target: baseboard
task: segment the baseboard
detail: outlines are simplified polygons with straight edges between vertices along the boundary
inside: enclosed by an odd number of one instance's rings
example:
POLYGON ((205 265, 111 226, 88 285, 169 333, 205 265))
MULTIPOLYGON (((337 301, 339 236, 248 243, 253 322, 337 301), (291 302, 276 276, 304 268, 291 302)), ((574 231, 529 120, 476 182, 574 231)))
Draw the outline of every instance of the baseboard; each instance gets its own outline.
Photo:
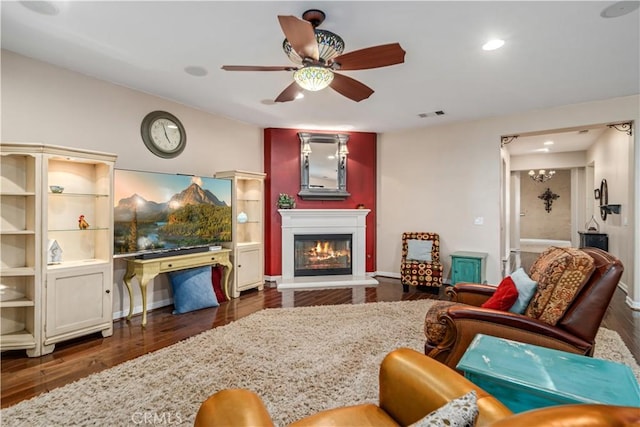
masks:
POLYGON ((374 276, 388 277, 391 278, 400 279, 401 277, 400 273, 390 272, 381 271, 377 271, 373 273, 370 273, 374 276))
MULTIPOLYGON (((282 282, 282 277, 281 275, 273 276, 266 276, 265 274, 264 278, 265 282, 268 286, 275 287, 276 284, 282 282)), ((366 271, 365 276, 369 277, 373 277, 379 274, 376 272, 367 272, 366 271)), ((400 278, 399 274, 396 278, 400 278)))
POLYGON ((625 283, 621 282, 619 282, 617 286, 624 292, 628 295, 628 287, 625 283))
POLYGON ((640 311, 640 301, 631 299, 631 298, 628 294, 628 287, 625 283, 621 282, 619 282, 618 287, 619 288, 625 293, 625 302, 632 310, 636 311, 640 311))
POLYGON ((628 306, 633 310, 636 311, 640 311, 640 301, 636 301, 632 300, 629 296, 626 296, 625 301, 628 306))
MULTIPOLYGON (((168 306, 173 304, 173 298, 163 299, 165 300, 156 301, 147 304, 147 312, 153 309, 164 307, 168 306)), ((129 313, 128 309, 123 310, 119 311, 113 313, 113 320, 118 320, 127 317, 129 313)), ((134 306, 133 315, 142 313, 142 304, 134 306)))
POLYGON ((281 280, 283 276, 279 275, 271 276, 265 275, 264 278, 265 282, 277 282, 281 280))

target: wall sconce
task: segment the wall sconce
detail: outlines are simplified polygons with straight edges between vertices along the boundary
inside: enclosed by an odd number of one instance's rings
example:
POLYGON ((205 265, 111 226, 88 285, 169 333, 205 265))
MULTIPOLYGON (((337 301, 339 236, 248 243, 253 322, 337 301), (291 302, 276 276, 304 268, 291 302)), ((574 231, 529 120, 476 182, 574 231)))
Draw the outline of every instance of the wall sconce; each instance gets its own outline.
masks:
POLYGON ((309 155, 310 155, 312 151, 310 145, 308 141, 304 141, 302 149, 301 152, 304 158, 304 164, 305 168, 309 168, 309 155))
POLYGON ((545 204, 545 208, 546 212, 550 213, 551 211, 552 202, 560 197, 558 194, 553 193, 550 189, 551 188, 547 188, 544 193, 541 194, 538 198, 543 200, 545 204))
POLYGON ((349 152, 345 141, 344 143, 340 144, 340 147, 338 153, 340 161, 340 166, 343 170, 345 167, 347 155, 349 154, 349 152))
POLYGON ((537 174, 534 170, 530 170, 528 173, 529 176, 533 181, 543 183, 541 182, 545 182, 549 180, 555 175, 556 171, 554 170, 547 171, 543 169, 542 169, 537 172, 537 174))

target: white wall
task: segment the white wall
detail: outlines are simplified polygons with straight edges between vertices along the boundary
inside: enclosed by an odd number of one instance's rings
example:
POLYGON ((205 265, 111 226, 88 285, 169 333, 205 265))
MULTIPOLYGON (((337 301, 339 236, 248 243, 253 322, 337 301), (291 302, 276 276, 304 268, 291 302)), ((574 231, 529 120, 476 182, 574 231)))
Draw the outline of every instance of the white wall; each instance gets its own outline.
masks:
MULTIPOLYGON (((378 217, 377 270, 383 274, 399 275, 401 248, 401 233, 405 231, 431 231, 440 233, 442 258, 448 275, 450 267, 450 253, 460 250, 488 252, 487 278, 490 283, 498 283, 500 279, 500 136, 527 133, 630 120, 640 123, 640 95, 625 97, 534 111, 523 114, 383 134, 378 140, 378 217), (483 225, 474 225, 475 217, 483 218, 483 225)), ((640 301, 640 282, 633 277, 638 277, 640 242, 638 230, 630 225, 639 220, 635 211, 629 218, 629 231, 634 236, 633 245, 625 256, 625 266, 629 295, 632 300, 640 301)), ((628 182, 638 181, 635 170, 640 163, 638 152, 629 155, 634 167, 629 172, 628 182)), ((636 185, 630 200, 640 200, 636 185)), ((634 144, 638 144, 638 130, 634 129, 634 144)))
MULTIPOLYGON (((378 219, 377 268, 379 272, 399 275, 401 233, 410 229, 440 232, 443 258, 448 275, 450 264, 449 253, 460 250, 489 252, 487 273, 489 282, 497 283, 500 278, 500 136, 628 120, 640 123, 640 96, 626 97, 543 110, 511 116, 383 134, 378 139, 378 219), (483 217, 484 225, 473 225, 476 217, 483 217)), ((1 141, 31 141, 112 152, 119 156, 116 167, 174 173, 209 175, 218 170, 236 169, 263 171, 262 132, 260 128, 209 114, 169 101, 74 73, 2 50, 1 141), (166 110, 178 116, 185 126, 188 137, 186 150, 177 159, 167 160, 153 156, 144 146, 139 135, 140 122, 147 113, 157 109, 166 110)), ((630 298, 640 306, 640 273, 640 232, 631 225, 639 222, 639 210, 629 209, 629 231, 635 236, 629 245, 625 272, 630 298)), ((128 297, 122 295, 124 262, 116 261, 114 276, 114 310, 117 314, 128 308, 128 297)), ((149 307, 163 305, 171 297, 166 277, 158 277, 150 287, 149 307)), ((630 200, 639 201, 640 176, 634 172, 640 162, 640 151, 630 147, 629 159, 634 159, 630 200)), ((134 289, 136 306, 140 304, 139 289, 134 289)), ((634 129, 634 144, 638 144, 638 130, 634 129)), ((611 186, 611 201, 616 197, 611 186)))
MULTIPOLYGON (((257 127, 210 114, 176 103, 53 66, 2 49, 1 141, 36 142, 110 152, 118 155, 116 168, 211 176, 217 171, 236 169, 263 172, 262 130, 257 127), (147 150, 140 137, 140 125, 144 115, 155 110, 165 110, 175 115, 183 122, 187 135, 187 145, 183 153, 175 159, 160 159, 147 150)), ((122 281, 126 267, 125 262, 119 258, 115 263, 114 278, 114 312, 117 317, 128 312, 129 299, 122 281)), ((163 275, 155 279, 148 287, 148 308, 165 305, 170 302, 171 294, 167 278, 163 275)), ((134 301, 138 312, 141 307, 141 297, 138 287, 134 284, 134 301)))
MULTIPOLYGON (((600 232, 609 234, 609 251, 616 254, 620 259, 625 267, 622 282, 628 286, 633 276, 632 271, 629 267, 633 261, 633 231, 632 222, 636 209, 633 202, 632 183, 628 178, 633 168, 633 148, 629 136, 624 133, 610 128, 596 142, 587 153, 589 163, 593 164, 594 174, 594 188, 600 188, 601 179, 606 179, 608 186, 608 200, 610 204, 621 204, 621 213, 608 215, 606 221, 602 220, 599 214, 599 202, 592 197, 590 199, 596 219, 600 226, 600 232)), ((640 294, 635 292, 636 300, 640 299, 640 294)))
POLYGON ((556 174, 548 182, 542 183, 532 181, 526 172, 521 171, 520 188, 520 238, 556 240, 572 240, 571 227, 571 170, 556 170, 556 174), (546 211, 546 202, 539 197, 547 188, 560 197, 551 201, 550 212, 546 211))

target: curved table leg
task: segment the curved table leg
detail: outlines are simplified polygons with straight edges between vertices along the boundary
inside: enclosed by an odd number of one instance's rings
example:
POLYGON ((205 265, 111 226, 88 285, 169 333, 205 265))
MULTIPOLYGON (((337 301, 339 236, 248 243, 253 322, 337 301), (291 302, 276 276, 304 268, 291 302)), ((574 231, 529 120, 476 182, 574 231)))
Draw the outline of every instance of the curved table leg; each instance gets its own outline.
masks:
POLYGON ((230 281, 229 281, 232 268, 232 264, 231 262, 227 260, 226 262, 219 262, 221 263, 219 264, 226 268, 224 268, 224 278, 223 276, 224 284, 224 291, 225 295, 229 301, 232 297, 235 297, 232 293, 230 289, 230 281))
POLYGON ((133 265, 127 262, 127 269, 123 279, 128 291, 130 307, 129 308, 129 313, 127 317, 126 316, 127 321, 130 321, 132 317, 134 308, 133 295, 131 283, 131 279, 135 276, 135 271, 133 265))
POLYGON ((142 297, 142 326, 146 328, 147 320, 147 284, 158 274, 145 274, 143 273, 141 277, 137 278, 139 279, 140 288, 142 297))

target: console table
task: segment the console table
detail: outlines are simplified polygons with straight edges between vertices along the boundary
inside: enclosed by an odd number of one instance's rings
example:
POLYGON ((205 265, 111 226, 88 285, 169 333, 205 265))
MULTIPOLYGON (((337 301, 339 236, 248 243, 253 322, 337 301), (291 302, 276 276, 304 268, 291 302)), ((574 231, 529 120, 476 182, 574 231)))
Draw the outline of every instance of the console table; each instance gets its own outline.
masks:
POLYGON ((133 258, 127 259, 127 269, 123 279, 128 291, 130 303, 130 308, 127 320, 131 319, 133 312, 133 298, 131 280, 137 275, 142 297, 142 327, 146 326, 147 320, 146 293, 147 286, 150 281, 159 274, 169 272, 210 265, 221 265, 226 268, 222 280, 222 285, 225 295, 230 299, 229 279, 232 268, 232 264, 229 257, 230 249, 221 249, 221 250, 149 259, 137 259, 133 258))
POLYGON ((626 365, 619 363, 518 342, 486 335, 477 334, 457 365, 457 369, 463 371, 465 377, 498 399, 515 413, 532 409, 565 404, 592 403, 640 407, 640 388, 632 370, 626 365))

